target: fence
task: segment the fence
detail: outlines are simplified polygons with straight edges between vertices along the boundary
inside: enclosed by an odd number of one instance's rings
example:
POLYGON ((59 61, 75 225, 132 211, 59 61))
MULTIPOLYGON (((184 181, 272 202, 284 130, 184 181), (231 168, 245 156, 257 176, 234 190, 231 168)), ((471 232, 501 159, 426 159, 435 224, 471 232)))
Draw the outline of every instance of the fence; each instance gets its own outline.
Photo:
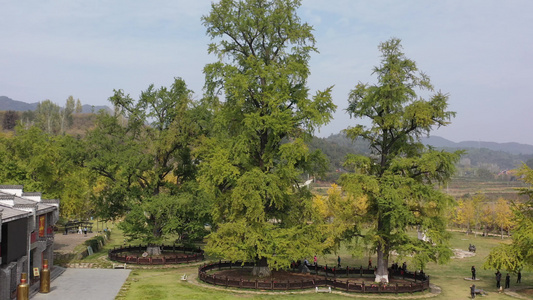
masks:
POLYGON ((107 253, 110 260, 129 264, 150 265, 154 265, 177 264, 201 261, 204 260, 204 251, 199 248, 195 248, 172 245, 160 245, 162 252, 173 252, 190 253, 180 257, 165 257, 165 256, 154 258, 121 254, 124 252, 144 252, 149 245, 142 246, 144 245, 132 246, 130 245, 125 247, 114 248, 107 253))
POLYGON ((265 280, 245 280, 241 278, 233 278, 226 276, 218 276, 215 274, 206 274, 211 270, 215 270, 251 267, 255 265, 250 262, 234 262, 220 261, 217 263, 207 264, 199 268, 198 274, 198 278, 203 281, 210 284, 228 287, 268 290, 284 290, 307 289, 327 286, 342 290, 349 292, 372 293, 410 293, 423 291, 429 288, 429 276, 415 272, 403 271, 389 269, 389 276, 392 278, 399 278, 413 280, 413 282, 406 284, 379 284, 371 282, 367 283, 363 281, 358 282, 350 281, 350 275, 362 278, 366 275, 374 275, 374 269, 352 268, 348 267, 344 268, 332 268, 325 266, 311 266, 310 270, 315 272, 318 275, 324 275, 323 279, 289 280, 285 281, 265 280), (338 281, 337 276, 345 278, 347 280, 338 281))

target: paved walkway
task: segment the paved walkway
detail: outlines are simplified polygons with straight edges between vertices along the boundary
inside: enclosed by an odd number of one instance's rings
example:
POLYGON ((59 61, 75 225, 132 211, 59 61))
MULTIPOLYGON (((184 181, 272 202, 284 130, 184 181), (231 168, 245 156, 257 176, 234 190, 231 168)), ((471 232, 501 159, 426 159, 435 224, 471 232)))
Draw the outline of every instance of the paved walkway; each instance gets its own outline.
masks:
POLYGON ((131 270, 117 269, 81 269, 67 268, 61 275, 51 282, 50 293, 44 294, 39 293, 30 298, 33 300, 44 300, 48 299, 61 300, 114 300, 128 276, 131 270))

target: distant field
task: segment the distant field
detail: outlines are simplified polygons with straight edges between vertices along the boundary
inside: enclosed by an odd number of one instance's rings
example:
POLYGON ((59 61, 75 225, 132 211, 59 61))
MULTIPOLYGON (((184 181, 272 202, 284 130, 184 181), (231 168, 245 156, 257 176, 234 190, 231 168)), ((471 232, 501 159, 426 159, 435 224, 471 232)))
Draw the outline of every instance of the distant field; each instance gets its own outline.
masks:
MULTIPOLYGON (((446 193, 458 198, 469 194, 473 195, 480 192, 484 194, 488 200, 495 200, 501 197, 508 200, 527 199, 522 196, 518 195, 517 189, 529 186, 520 181, 491 181, 468 177, 455 177, 448 185, 443 187, 446 193)), ((327 190, 331 187, 331 183, 323 182, 319 182, 312 183, 311 187, 314 193, 321 195, 327 195, 327 190)))
POLYGON ((517 189, 529 186, 520 181, 488 181, 475 178, 459 177, 458 178, 454 178, 450 184, 444 188, 448 194, 456 197, 460 197, 468 194, 472 195, 480 192, 484 194, 488 200, 495 200, 500 197, 509 200, 515 200, 523 196, 518 195, 517 189))

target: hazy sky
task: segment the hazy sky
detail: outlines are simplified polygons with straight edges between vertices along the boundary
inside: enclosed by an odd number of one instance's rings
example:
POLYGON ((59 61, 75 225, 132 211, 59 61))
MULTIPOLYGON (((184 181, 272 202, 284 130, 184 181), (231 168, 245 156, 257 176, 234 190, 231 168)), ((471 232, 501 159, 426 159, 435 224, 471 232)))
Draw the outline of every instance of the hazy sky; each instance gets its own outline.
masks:
MULTIPOLYGON (((379 64, 378 44, 393 37, 401 38, 406 56, 416 61, 419 68, 430 76, 435 88, 450 94, 450 109, 458 113, 452 124, 432 133, 457 142, 466 140, 483 141, 533 143, 533 100, 531 95, 533 67, 533 0, 490 1, 486 0, 423 1, 407 0, 376 1, 338 0, 303 0, 299 12, 301 19, 313 26, 319 54, 312 55, 309 85, 312 92, 334 85, 333 96, 338 108, 333 122, 319 130, 318 136, 326 136, 358 123, 345 113, 348 92, 359 82, 375 83, 371 68, 379 64)), ((208 39, 200 18, 209 13, 211 0, 156 0, 152 1, 98 0, 36 0, 22 1, 0 0, 0 94, 24 102, 39 102, 47 98, 63 106, 69 94, 79 98, 83 104, 106 105, 114 89, 122 89, 135 98, 152 83, 157 87, 170 85, 175 77, 182 77, 194 92, 197 99, 201 98, 204 79, 202 69, 208 63, 216 61, 216 57, 207 54, 208 39)))

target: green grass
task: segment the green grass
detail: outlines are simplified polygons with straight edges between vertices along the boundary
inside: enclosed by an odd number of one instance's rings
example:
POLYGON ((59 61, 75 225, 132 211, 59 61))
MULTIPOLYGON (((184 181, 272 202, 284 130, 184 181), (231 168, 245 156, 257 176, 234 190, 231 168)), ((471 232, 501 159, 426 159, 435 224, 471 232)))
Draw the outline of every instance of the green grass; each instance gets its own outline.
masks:
MULTIPOLYGON (((353 293, 349 295, 303 293, 297 290, 292 294, 274 291, 273 294, 259 294, 255 291, 235 291, 226 289, 222 287, 213 287, 202 283, 196 284, 194 279, 187 282, 181 281, 180 277, 184 274, 197 274, 197 265, 179 265, 169 269, 134 269, 129 277, 117 299, 176 299, 177 297, 185 299, 332 299, 344 299, 369 297, 373 295, 359 295, 353 293)), ((495 284, 495 270, 483 270, 482 265, 491 248, 502 242, 500 238, 468 235, 457 232, 452 232, 452 248, 467 250, 470 243, 476 245, 478 251, 474 257, 459 259, 453 259, 446 265, 429 264, 425 271, 431 277, 431 282, 441 287, 443 293, 430 299, 446 300, 469 299, 469 287, 472 282, 464 279, 471 276, 470 269, 472 265, 476 266, 477 276, 480 280, 475 282, 476 286, 488 292, 490 299, 510 299, 510 297, 502 294, 498 294, 495 284)), ((347 249, 342 249, 339 254, 343 265, 348 264, 352 266, 367 265, 369 257, 359 258, 352 257, 347 249)), ((336 253, 318 257, 319 264, 336 264, 336 253)), ((533 286, 533 272, 523 272, 521 286, 533 286)), ((515 286, 516 278, 512 273, 511 278, 511 286, 515 286)), ((408 297, 411 295, 399 295, 398 298, 408 297)), ((411 262, 406 258, 408 267, 411 262)), ((373 263, 376 257, 372 257, 373 263)), ((396 295, 385 295, 391 297, 396 295)))

